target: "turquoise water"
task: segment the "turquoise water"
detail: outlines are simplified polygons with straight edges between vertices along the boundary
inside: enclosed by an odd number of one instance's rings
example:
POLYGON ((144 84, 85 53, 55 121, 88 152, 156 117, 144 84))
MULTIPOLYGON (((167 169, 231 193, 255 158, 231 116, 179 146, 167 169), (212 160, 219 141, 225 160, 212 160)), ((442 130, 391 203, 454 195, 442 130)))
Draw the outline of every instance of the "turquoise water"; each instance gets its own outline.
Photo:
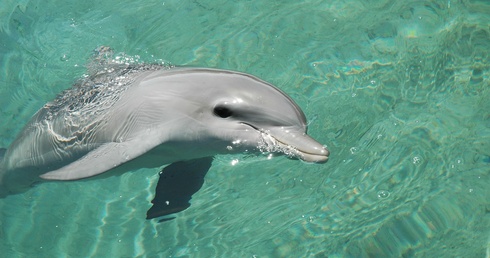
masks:
POLYGON ((193 196, 192 205, 171 221, 160 223, 144 220, 158 179, 157 171, 144 169, 116 177, 80 182, 42 184, 25 193, 0 200, 0 257, 415 257, 489 257, 490 252, 490 3, 484 0, 436 1, 221 1, 21 1, 3 0, 0 9, 0 147, 7 147, 35 111, 85 73, 92 50, 101 45, 112 46, 120 56, 147 62, 169 62, 173 64, 231 69, 251 73, 280 87, 295 99, 310 120, 309 134, 330 148, 330 162, 320 165, 308 164, 282 157, 218 156, 208 174, 203 188, 193 196))

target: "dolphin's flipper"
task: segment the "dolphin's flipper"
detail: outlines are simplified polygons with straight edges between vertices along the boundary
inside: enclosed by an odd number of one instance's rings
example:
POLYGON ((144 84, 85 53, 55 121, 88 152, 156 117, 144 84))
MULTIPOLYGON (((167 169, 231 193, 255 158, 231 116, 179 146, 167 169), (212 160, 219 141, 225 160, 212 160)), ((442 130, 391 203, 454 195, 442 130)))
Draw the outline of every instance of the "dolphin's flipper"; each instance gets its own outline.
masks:
POLYGON ((157 144, 146 144, 142 141, 136 143, 136 140, 125 142, 114 142, 106 143, 91 151, 84 156, 73 162, 65 166, 41 175, 40 177, 47 180, 73 180, 85 178, 97 175, 105 172, 137 157, 143 154, 157 144))
POLYGON ((213 159, 211 156, 187 161, 182 161, 174 163, 166 167, 161 171, 159 180, 156 189, 155 197, 152 201, 153 205, 147 212, 147 219, 150 219, 179 212, 187 209, 190 205, 189 201, 191 200, 193 194, 197 192, 202 186, 204 182, 204 178, 211 165, 213 159))
POLYGON ((2 148, 0 148, 0 162, 2 160, 7 150, 8 149, 2 148))

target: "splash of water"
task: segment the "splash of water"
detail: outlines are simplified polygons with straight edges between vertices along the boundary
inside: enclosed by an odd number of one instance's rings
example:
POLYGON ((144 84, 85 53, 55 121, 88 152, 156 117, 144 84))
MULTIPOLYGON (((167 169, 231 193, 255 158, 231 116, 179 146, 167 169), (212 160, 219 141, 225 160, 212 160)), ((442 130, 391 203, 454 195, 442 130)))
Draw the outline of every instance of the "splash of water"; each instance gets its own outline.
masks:
POLYGON ((298 150, 292 146, 283 143, 277 140, 272 136, 268 130, 260 129, 260 138, 257 147, 262 154, 267 155, 273 153, 281 153, 285 155, 290 158, 296 158, 301 160, 303 154, 298 150))

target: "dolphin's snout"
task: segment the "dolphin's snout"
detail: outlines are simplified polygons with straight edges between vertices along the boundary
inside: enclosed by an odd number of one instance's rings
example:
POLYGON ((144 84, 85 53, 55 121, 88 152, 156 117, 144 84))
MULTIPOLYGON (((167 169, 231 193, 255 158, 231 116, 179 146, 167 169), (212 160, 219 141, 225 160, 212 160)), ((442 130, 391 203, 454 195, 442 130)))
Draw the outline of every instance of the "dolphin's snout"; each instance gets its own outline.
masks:
POLYGON ((308 162, 317 163, 325 163, 328 159, 330 153, 327 148, 309 136, 305 134, 302 136, 303 144, 298 144, 298 146, 294 146, 301 154, 299 158, 304 161, 308 162))
POLYGON ((318 163, 325 163, 328 159, 330 153, 327 148, 305 133, 297 132, 300 130, 294 130, 282 128, 276 128, 268 130, 270 135, 276 140, 278 144, 286 148, 294 149, 294 156, 302 160, 307 162, 318 163))
POLYGON ((320 148, 315 148, 315 149, 312 153, 302 152, 300 153, 302 154, 300 158, 304 161, 308 162, 317 163, 324 163, 328 161, 329 153, 328 149, 325 149, 327 148, 323 146, 320 148))

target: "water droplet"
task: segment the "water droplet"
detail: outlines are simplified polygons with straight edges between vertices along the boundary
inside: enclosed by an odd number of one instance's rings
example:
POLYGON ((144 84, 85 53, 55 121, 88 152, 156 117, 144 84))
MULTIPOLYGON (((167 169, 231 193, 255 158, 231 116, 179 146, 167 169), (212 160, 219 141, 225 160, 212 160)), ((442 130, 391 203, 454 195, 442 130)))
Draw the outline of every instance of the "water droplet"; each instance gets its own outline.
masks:
POLYGON ((309 222, 313 222, 315 218, 314 216, 309 216, 309 222))
POLYGON ((355 154, 357 152, 357 148, 355 147, 351 147, 350 150, 351 154, 355 154))
POLYGON ((59 60, 64 62, 69 60, 69 56, 67 54, 63 54, 60 58, 61 59, 59 60))
POLYGON ((377 197, 380 199, 385 199, 389 197, 390 196, 390 192, 385 190, 381 190, 377 192, 377 197))
POLYGON ((420 164, 421 162, 421 158, 417 156, 416 156, 412 158, 412 163, 416 165, 420 164))

